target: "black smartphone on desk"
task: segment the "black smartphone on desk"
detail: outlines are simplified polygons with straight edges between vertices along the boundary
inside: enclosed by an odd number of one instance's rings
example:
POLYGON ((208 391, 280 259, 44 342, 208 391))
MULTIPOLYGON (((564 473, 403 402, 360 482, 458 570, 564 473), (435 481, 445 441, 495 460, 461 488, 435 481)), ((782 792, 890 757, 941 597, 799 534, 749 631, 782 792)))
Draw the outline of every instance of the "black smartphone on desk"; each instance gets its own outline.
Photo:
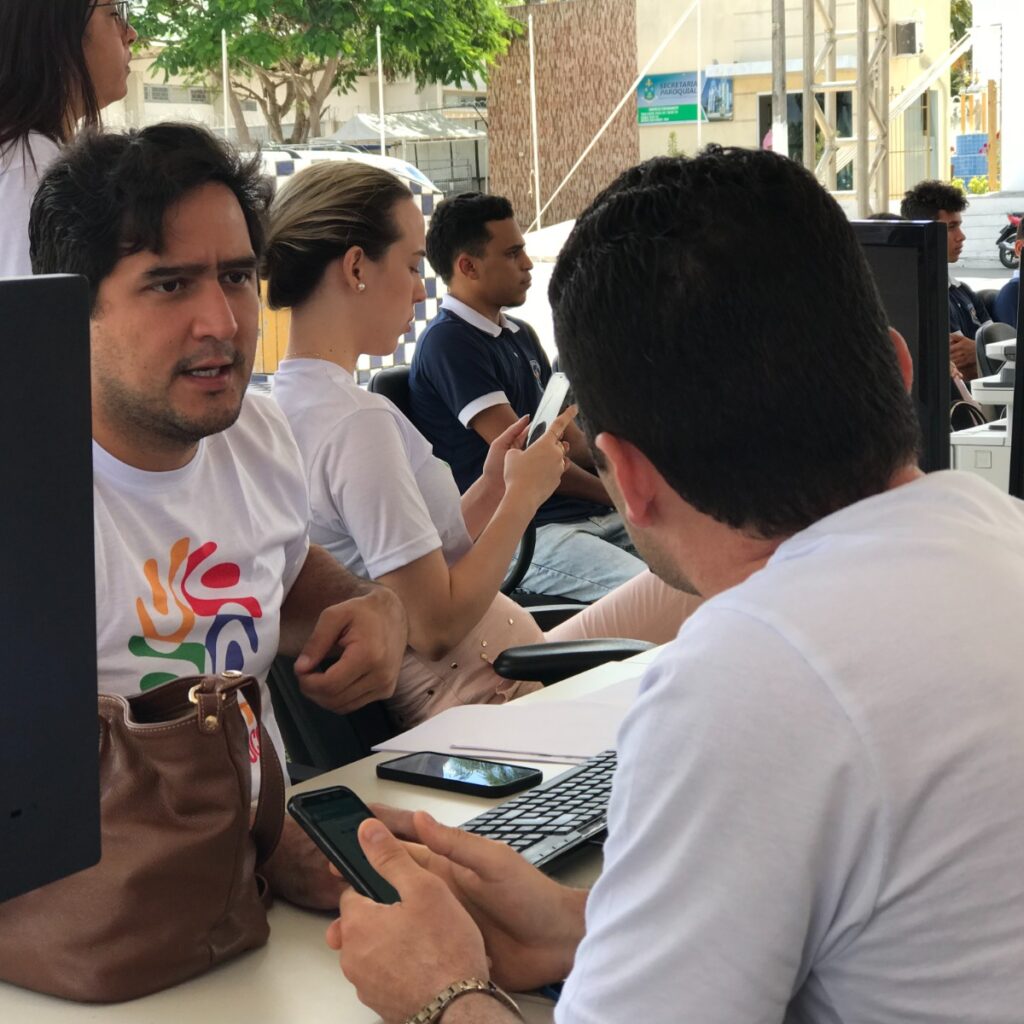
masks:
POLYGON ((399 894, 370 864, 360 846, 357 833, 361 822, 375 816, 348 787, 335 786, 292 796, 286 809, 356 891, 379 902, 388 904, 400 902, 399 894))
POLYGON ((458 756, 435 752, 418 752, 377 764, 377 775, 381 778, 483 797, 497 797, 510 795, 539 784, 544 777, 540 770, 526 766, 458 756))

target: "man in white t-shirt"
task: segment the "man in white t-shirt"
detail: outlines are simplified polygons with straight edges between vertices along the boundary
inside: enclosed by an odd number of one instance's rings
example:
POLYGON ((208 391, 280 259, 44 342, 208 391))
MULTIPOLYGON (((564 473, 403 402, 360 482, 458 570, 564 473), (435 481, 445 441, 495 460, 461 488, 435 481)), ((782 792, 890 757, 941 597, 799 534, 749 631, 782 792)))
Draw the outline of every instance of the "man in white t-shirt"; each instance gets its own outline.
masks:
MULTIPOLYGON (((259 314, 256 267, 263 240, 262 217, 267 196, 259 172, 198 126, 160 125, 123 134, 87 134, 66 149, 42 178, 30 221, 35 273, 83 273, 92 288, 91 344, 99 678, 102 690, 128 696, 184 675, 237 669, 263 679, 277 652, 297 655, 296 673, 305 693, 340 713, 392 694, 406 639, 405 613, 391 591, 351 577, 325 550, 308 544, 308 506, 300 457, 283 416, 268 397, 244 396, 255 353, 259 314), (323 673, 318 666, 332 652, 341 657, 323 673)), ((339 889, 323 858, 289 819, 267 873, 281 895, 314 906, 331 905, 339 889)), ((283 762, 283 750, 264 683, 262 716, 283 762)), ((249 707, 251 762, 258 765, 259 733, 249 707)))
POLYGON ((622 174, 581 214, 550 282, 556 335, 603 478, 647 562, 669 582, 692 581, 707 599, 645 673, 641 691, 620 732, 603 872, 591 893, 568 889, 535 871, 505 846, 439 826, 424 814, 389 816, 393 829, 424 844, 406 849, 380 822, 364 822, 359 837, 369 858, 402 896, 399 911, 346 891, 328 937, 361 998, 387 1019, 501 1024, 517 1019, 492 983, 523 990, 568 977, 554 1014, 558 1024, 779 1024, 1020 1023, 1024 1001, 1024 639, 1017 620, 1024 603, 1024 506, 970 474, 918 472, 919 429, 908 394, 912 365, 903 339, 891 333, 853 232, 838 205, 800 165, 770 153, 709 147, 696 158, 657 158, 622 174), (771 238, 772 269, 755 259, 737 262, 731 238, 771 238), (815 285, 789 306, 779 303, 777 268, 815 285), (729 338, 728 373, 708 337, 729 338))

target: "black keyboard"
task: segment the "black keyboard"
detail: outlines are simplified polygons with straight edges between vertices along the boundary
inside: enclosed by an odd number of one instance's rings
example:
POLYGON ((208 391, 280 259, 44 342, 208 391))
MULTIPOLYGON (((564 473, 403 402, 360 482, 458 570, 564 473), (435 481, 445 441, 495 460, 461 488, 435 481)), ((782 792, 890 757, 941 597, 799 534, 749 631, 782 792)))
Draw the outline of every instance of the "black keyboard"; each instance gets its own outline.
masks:
POLYGON ((603 837, 606 830, 607 809, 617 760, 615 751, 605 751, 549 781, 471 819, 460 826, 464 830, 509 844, 535 866, 541 867, 589 841, 603 837))

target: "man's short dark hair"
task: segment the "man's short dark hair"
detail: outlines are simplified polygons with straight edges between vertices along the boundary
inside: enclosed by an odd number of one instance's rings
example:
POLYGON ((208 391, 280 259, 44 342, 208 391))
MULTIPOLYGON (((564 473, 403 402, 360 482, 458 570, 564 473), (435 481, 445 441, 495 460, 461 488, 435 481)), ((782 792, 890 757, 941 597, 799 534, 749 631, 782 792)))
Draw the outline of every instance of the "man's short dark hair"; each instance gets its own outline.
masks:
POLYGON ((33 272, 83 274, 88 280, 94 304, 101 283, 121 258, 143 250, 161 251, 166 211, 194 189, 215 181, 230 189, 241 206, 255 255, 260 258, 264 242, 264 215, 273 189, 262 175, 258 156, 244 161, 236 151, 200 125, 165 123, 119 133, 83 132, 43 175, 32 205, 29 232, 33 272))
POLYGON ((465 192, 444 200, 434 209, 426 237, 426 255, 433 269, 448 284, 452 279, 456 259, 462 252, 481 257, 490 238, 486 223, 514 218, 513 207, 506 197, 475 192, 465 192))
POLYGON ((596 198, 578 220, 558 260, 549 288, 562 367, 571 378, 589 440, 606 431, 637 446, 685 501, 719 521, 762 537, 786 536, 851 503, 886 489, 894 473, 915 459, 920 437, 915 411, 904 386, 879 296, 852 227, 835 201, 799 164, 771 152, 709 147, 695 158, 654 158, 626 172, 596 198), (736 238, 763 239, 745 259, 736 260, 736 238))
POLYGON ((905 193, 901 202, 900 213, 909 220, 936 220, 940 212, 951 213, 959 213, 966 209, 968 202, 963 192, 958 188, 945 182, 934 180, 926 180, 920 182, 905 193))

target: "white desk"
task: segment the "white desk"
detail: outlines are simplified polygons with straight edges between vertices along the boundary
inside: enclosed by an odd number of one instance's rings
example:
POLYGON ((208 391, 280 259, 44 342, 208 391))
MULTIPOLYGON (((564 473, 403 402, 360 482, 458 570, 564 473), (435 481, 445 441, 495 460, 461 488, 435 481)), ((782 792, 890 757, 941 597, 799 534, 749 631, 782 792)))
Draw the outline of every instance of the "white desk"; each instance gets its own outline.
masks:
MULTIPOLYGON (((355 992, 341 973, 335 953, 327 947, 323 936, 331 915, 304 911, 278 900, 270 912, 271 935, 267 945, 171 989, 129 1003, 95 1006, 71 1003, 0 983, 0 1022, 8 1024, 263 1024, 370 1024, 379 1018, 357 1000, 355 992)), ((339 769, 293 788, 298 791, 334 784, 348 785, 366 801, 380 801, 401 807, 426 809, 443 823, 457 825, 495 802, 482 799, 379 780, 373 768, 377 762, 395 755, 379 754, 339 769)), ((582 697, 608 684, 636 675, 651 657, 650 651, 632 662, 608 664, 521 699, 548 700, 582 697)), ((591 885, 601 863, 597 852, 580 855, 560 877, 570 885, 591 885)), ((529 1024, 550 1024, 552 1004, 533 995, 518 999, 529 1024)), ((537 764, 548 779, 566 769, 565 765, 537 764)))

